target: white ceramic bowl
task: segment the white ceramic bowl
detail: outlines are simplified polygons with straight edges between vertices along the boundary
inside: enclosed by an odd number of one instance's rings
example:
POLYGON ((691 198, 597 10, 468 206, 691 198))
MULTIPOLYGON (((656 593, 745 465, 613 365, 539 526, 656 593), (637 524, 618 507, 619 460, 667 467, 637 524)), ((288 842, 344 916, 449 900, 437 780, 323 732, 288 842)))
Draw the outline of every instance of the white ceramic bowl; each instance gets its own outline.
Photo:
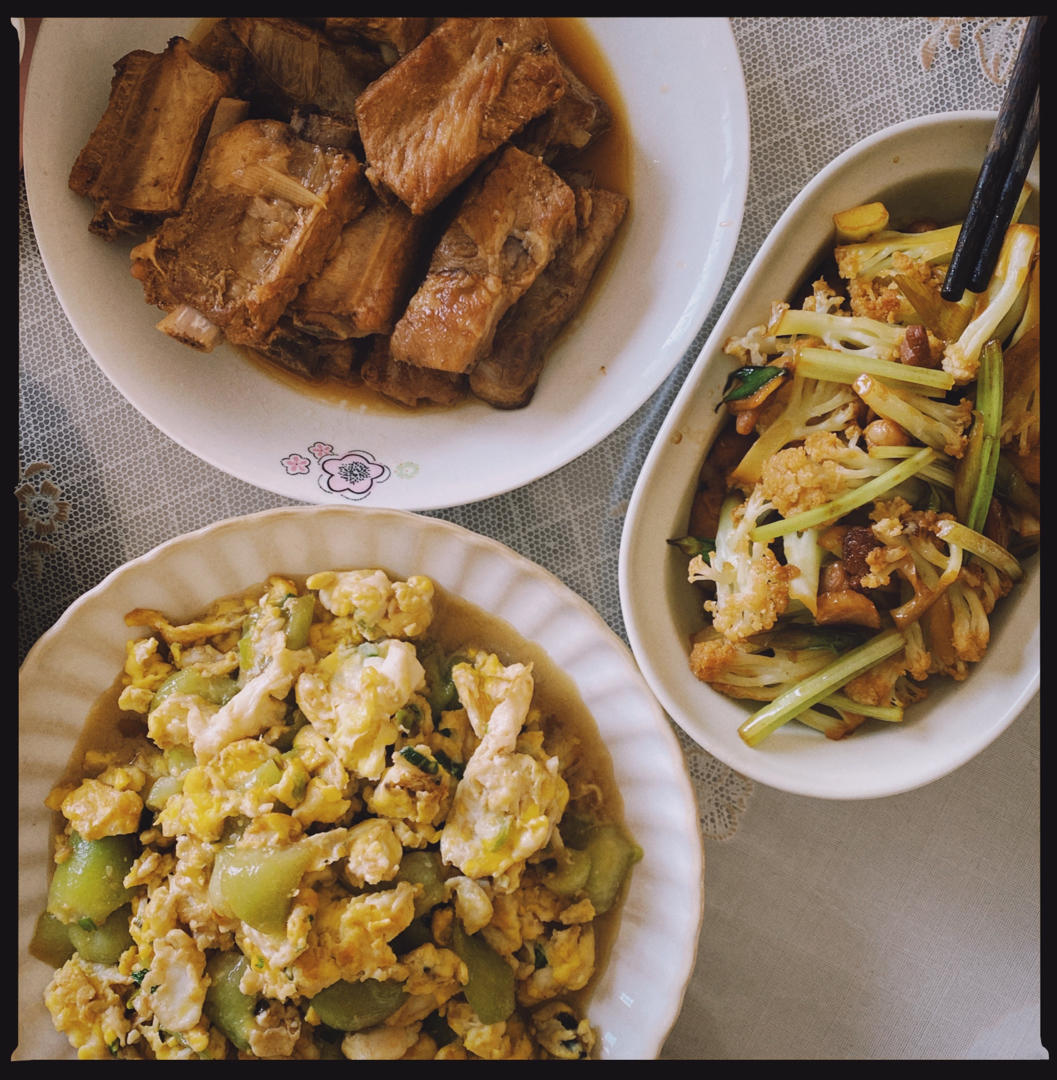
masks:
POLYGON ((525 639, 538 645, 573 681, 607 743, 624 803, 626 824, 645 853, 633 872, 615 944, 592 999, 588 1014, 601 1031, 600 1052, 606 1058, 655 1058, 678 1013, 694 961, 703 907, 703 856, 694 793, 674 731, 641 677, 628 650, 592 608, 550 574, 500 544, 449 523, 401 511, 350 507, 303 507, 276 510, 226 521, 170 541, 124 566, 78 600, 32 648, 20 671, 18 1059, 75 1057, 65 1037, 56 1033, 41 998, 51 971, 26 953, 35 922, 46 900, 49 816, 42 801, 65 767, 90 706, 109 688, 122 668, 127 634, 123 613, 141 605, 178 617, 193 617, 212 600, 261 582, 272 572, 300 575, 327 568, 381 567, 396 575, 424 573, 448 590, 509 624, 525 639))
POLYGON ((422 511, 459 505, 504 493, 554 471, 597 444, 639 408, 685 355, 717 296, 734 250, 743 211, 748 171, 748 114, 741 66, 726 18, 585 19, 617 86, 627 119, 631 208, 588 300, 551 352, 534 400, 524 409, 504 412, 472 399, 450 410, 371 409, 303 392, 260 369, 226 345, 205 356, 167 338, 154 327, 162 314, 145 303, 142 286, 129 275, 129 241, 104 242, 87 231, 92 207, 66 186, 72 164, 106 107, 114 62, 131 49, 161 50, 172 34, 190 34, 200 20, 184 18, 44 19, 34 50, 26 92, 24 154, 28 202, 44 263, 62 306, 88 352, 122 394, 154 425, 189 451, 233 476, 296 502, 335 504, 350 502, 422 511), (341 480, 348 467, 356 471, 356 483, 341 480))
MULTIPOLYGON (((748 748, 736 731, 751 710, 692 677, 687 662, 689 635, 702 626, 699 592, 686 582, 686 559, 666 541, 684 534, 698 471, 722 418, 715 407, 733 363, 721 351, 725 340, 767 320, 771 300, 787 299, 832 244, 832 213, 876 198, 888 203, 895 220, 955 220, 965 212, 994 124, 993 113, 960 112, 929 116, 890 127, 854 145, 819 173, 786 210, 751 264, 695 362, 649 452, 632 497, 623 532, 619 570, 621 602, 630 643, 643 674, 668 713, 697 743, 743 775, 778 789, 821 798, 862 799, 898 793, 929 783, 962 765, 995 739, 1013 721, 1039 686, 1039 576, 1037 560, 1030 560, 1027 575, 992 618, 992 643, 965 683, 937 682, 926 701, 915 706, 902 725, 870 724, 841 741, 830 741, 802 725, 788 724, 755 748, 748 748)), ((1033 196, 1023 219, 1038 220, 1037 198, 1033 196)), ((1037 163, 1028 179, 1038 187, 1037 163)))

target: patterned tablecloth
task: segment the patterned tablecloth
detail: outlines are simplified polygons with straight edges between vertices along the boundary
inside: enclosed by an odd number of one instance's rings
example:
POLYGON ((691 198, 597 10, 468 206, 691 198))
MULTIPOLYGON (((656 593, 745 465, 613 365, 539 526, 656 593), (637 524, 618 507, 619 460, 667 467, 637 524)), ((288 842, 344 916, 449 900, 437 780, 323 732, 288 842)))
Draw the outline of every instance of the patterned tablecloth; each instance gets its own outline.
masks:
MULTIPOLYGON (((706 848, 706 911, 695 972, 663 1057, 674 1059, 1046 1059, 1040 1008, 1040 849, 1039 706, 1037 697, 1007 732, 978 758, 925 789, 881 800, 833 804, 785 794, 748 782, 679 734, 695 786, 706 848)), ((636 476, 667 409, 725 302, 784 207, 817 171, 855 141, 900 120, 953 109, 997 109, 1024 18, 789 18, 732 18, 747 88, 751 127, 751 163, 744 223, 724 287, 692 347, 655 396, 595 449, 522 490, 434 515, 498 539, 545 567, 593 604, 616 633, 624 637, 616 570, 622 521, 636 476)), ((220 519, 288 503, 220 472, 159 433, 125 401, 95 365, 67 321, 42 266, 21 183, 19 215, 19 450, 17 502, 19 660, 71 602, 121 564, 168 539, 220 519)))

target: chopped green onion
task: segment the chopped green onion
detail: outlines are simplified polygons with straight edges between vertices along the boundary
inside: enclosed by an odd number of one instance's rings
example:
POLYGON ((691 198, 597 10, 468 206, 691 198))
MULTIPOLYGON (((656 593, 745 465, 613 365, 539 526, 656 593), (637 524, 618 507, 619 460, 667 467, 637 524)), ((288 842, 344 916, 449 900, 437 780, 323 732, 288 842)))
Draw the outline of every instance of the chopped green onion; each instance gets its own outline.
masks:
POLYGON ((856 676, 904 648, 905 640, 899 629, 891 628, 878 633, 868 641, 844 654, 813 675, 803 680, 768 703, 748 718, 738 729, 739 735, 748 746, 754 747, 780 727, 804 711, 821 702, 856 676))
POLYGON ((400 755, 412 765, 427 773, 432 774, 437 773, 439 767, 436 761, 411 747, 405 747, 399 751, 400 755))
POLYGON ((434 756, 437 762, 451 775, 457 780, 462 778, 465 767, 463 763, 453 761, 443 750, 434 750, 434 756))
POLYGON ((750 532, 750 539, 754 542, 769 542, 778 537, 835 521, 861 506, 873 501, 908 479, 916 475, 936 459, 936 451, 929 447, 922 447, 909 457, 897 463, 880 475, 811 510, 755 526, 750 532))

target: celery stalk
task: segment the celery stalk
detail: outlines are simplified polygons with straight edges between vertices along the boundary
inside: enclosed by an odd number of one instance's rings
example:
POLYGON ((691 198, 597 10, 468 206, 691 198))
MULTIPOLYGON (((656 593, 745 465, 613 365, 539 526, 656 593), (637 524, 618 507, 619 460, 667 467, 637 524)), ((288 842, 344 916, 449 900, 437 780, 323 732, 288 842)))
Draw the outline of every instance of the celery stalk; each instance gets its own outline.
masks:
POLYGON ((962 523, 952 520, 941 520, 936 527, 936 535, 951 545, 955 545, 984 560, 1017 582, 1023 575, 1023 569, 1017 558, 1004 547, 981 533, 970 529, 962 523))
POLYGON ((982 426, 979 470, 964 523, 969 528, 978 532, 982 530, 989 510, 996 479, 1000 446, 1000 431, 1003 408, 1003 359, 1000 344, 992 338, 984 347, 980 356, 975 407, 979 415, 977 420, 982 426))
POLYGON ((840 693, 832 693, 822 700, 821 704, 849 712, 856 712, 864 716, 889 722, 901 722, 904 717, 904 711, 902 707, 897 705, 870 705, 857 702, 840 693))
POLYGON ((788 721, 825 699, 859 674, 904 648, 905 640, 899 629, 891 628, 879 633, 863 644, 847 652, 819 671, 783 693, 750 716, 738 729, 739 735, 748 746, 754 747, 788 721))
POLYGON ((891 381, 908 384, 928 390, 947 391, 955 385, 953 376, 942 370, 903 364, 898 361, 876 358, 854 351, 844 351, 804 346, 796 352, 795 369, 798 374, 811 378, 851 384, 863 373, 891 381))
POLYGON ((754 527, 749 534, 752 542, 767 542, 792 532, 798 532, 837 520, 855 509, 880 497, 906 480, 916 475, 936 459, 938 453, 929 447, 922 447, 909 457, 902 460, 878 476, 813 509, 754 527))

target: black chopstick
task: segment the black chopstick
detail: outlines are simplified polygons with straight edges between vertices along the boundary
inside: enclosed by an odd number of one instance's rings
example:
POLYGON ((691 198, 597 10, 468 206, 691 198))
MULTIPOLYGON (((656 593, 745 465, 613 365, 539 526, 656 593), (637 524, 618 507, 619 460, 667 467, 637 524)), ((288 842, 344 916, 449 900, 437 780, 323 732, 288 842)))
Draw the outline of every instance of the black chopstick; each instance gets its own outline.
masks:
POLYGON ((1015 153, 996 205, 972 275, 968 281, 967 288, 974 293, 982 292, 987 288, 1016 205, 1022 193, 1023 185, 1039 142, 1039 92, 1037 89, 1017 146, 1015 153))
POLYGON ((1031 16, 1023 35, 1014 68, 941 292, 945 300, 959 301, 967 287, 974 292, 983 291, 989 281, 1039 139, 1039 89, 1041 58, 1041 30, 1046 20, 1046 16, 1031 16))

